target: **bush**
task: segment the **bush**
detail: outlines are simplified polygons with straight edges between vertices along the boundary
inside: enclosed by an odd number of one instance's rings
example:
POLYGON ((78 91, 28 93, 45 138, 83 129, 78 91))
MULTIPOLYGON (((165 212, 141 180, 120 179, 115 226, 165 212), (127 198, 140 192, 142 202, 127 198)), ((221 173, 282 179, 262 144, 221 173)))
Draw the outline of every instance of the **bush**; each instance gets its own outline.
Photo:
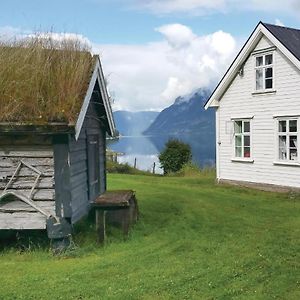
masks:
POLYGON ((160 163, 164 171, 164 174, 170 174, 168 173, 178 172, 183 166, 185 164, 191 161, 192 156, 191 151, 191 147, 187 144, 175 139, 172 139, 167 142, 164 150, 160 153, 159 158, 160 163))

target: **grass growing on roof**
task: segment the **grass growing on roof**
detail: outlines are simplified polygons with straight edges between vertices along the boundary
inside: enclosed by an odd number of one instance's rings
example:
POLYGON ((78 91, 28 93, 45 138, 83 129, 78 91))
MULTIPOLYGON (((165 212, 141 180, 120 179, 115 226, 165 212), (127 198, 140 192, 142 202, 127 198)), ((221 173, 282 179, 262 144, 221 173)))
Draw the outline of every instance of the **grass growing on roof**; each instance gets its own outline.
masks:
POLYGON ((74 123, 79 113, 89 82, 94 65, 94 60, 87 45, 83 44, 79 40, 63 39, 58 41, 51 38, 51 36, 37 36, 11 42, 0 42, 0 122, 16 122, 30 124, 54 122, 61 122, 74 123))
POLYGON ((300 226, 300 199, 298 195, 277 194, 230 186, 215 186, 212 171, 187 177, 166 177, 134 175, 109 174, 108 183, 110 189, 135 189, 141 212, 141 219, 125 243, 120 236, 109 234, 109 243, 102 248, 95 244, 95 235, 91 223, 80 224, 74 239, 79 248, 61 257, 53 257, 46 247, 21 253, 13 248, 0 252, 0 299, 7 299, 247 299, 300 299, 300 246, 299 242, 300 226))

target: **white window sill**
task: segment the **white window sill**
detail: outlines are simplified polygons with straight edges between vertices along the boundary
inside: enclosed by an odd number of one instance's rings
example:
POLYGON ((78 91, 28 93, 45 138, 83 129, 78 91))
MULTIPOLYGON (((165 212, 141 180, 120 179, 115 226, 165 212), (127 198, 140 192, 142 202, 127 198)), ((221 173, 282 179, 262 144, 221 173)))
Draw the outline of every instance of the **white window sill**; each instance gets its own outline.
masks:
POLYGON ((291 166, 300 167, 300 163, 291 161, 274 161, 273 164, 276 165, 291 166))
POLYGON ((230 159, 232 160, 230 161, 234 162, 249 163, 254 163, 254 159, 248 158, 241 158, 235 157, 230 159))
POLYGON ((253 90, 252 95, 269 94, 273 94, 276 93, 276 90, 274 89, 271 89, 267 90, 262 90, 254 91, 253 90))

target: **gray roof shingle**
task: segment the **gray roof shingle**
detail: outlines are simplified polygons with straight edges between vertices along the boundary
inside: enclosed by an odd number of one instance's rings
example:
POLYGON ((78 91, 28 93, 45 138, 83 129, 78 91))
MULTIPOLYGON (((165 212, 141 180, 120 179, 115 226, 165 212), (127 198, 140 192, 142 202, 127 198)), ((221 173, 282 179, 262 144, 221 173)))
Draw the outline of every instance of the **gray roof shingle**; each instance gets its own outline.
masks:
POLYGON ((291 28, 280 26, 265 23, 261 23, 285 46, 299 61, 300 59, 300 30, 298 29, 291 28))

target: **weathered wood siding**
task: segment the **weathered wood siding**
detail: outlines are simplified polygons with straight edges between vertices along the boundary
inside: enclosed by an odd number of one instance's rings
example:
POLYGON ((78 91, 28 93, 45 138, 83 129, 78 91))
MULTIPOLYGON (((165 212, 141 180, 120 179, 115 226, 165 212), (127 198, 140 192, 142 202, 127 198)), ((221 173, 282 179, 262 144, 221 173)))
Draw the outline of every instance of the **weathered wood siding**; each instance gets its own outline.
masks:
MULTIPOLYGON (((237 75, 232 83, 221 99, 217 115, 220 118, 217 120, 218 134, 217 138, 218 156, 218 178, 222 179, 281 185, 281 186, 300 187, 300 168, 296 166, 278 165, 273 165, 277 155, 277 143, 275 138, 277 127, 273 116, 278 114, 285 115, 300 115, 300 71, 278 50, 274 51, 274 81, 276 93, 266 94, 253 94, 255 78, 254 75, 254 56, 249 56, 244 67, 244 77, 237 75), (233 131, 231 118, 243 117, 253 115, 252 124, 252 135, 251 149, 254 162, 250 163, 238 162, 232 161, 234 148, 233 131)), ((262 38, 256 48, 257 50, 273 46, 266 38, 262 38)))
POLYGON ((89 192, 89 174, 88 151, 87 147, 89 134, 98 136, 99 146, 99 166, 93 165, 92 167, 100 169, 99 175, 100 193, 103 193, 106 189, 106 173, 105 156, 106 146, 105 141, 106 137, 105 130, 105 125, 103 117, 105 114, 100 94, 96 87, 91 100, 83 125, 81 133, 78 140, 76 141, 74 136, 70 137, 69 143, 70 163, 70 181, 71 191, 72 223, 74 223, 88 213, 92 199, 90 199, 89 192))
MULTIPOLYGON (((38 183, 32 198, 36 204, 48 213, 53 214, 55 209, 54 170, 53 153, 53 149, 51 145, 51 139, 47 138, 39 138, 30 141, 31 145, 27 145, 28 139, 19 137, 9 138, 4 136, 0 138, 0 194, 1 194, 18 165, 21 160, 40 170, 43 174, 38 183)), ((46 217, 28 205, 21 201, 16 199, 8 199, 12 201, 0 201, 0 229, 42 229, 46 228, 46 217)), ((34 183, 37 174, 27 167, 23 166, 17 176, 12 185, 8 190, 28 195, 34 183)))

